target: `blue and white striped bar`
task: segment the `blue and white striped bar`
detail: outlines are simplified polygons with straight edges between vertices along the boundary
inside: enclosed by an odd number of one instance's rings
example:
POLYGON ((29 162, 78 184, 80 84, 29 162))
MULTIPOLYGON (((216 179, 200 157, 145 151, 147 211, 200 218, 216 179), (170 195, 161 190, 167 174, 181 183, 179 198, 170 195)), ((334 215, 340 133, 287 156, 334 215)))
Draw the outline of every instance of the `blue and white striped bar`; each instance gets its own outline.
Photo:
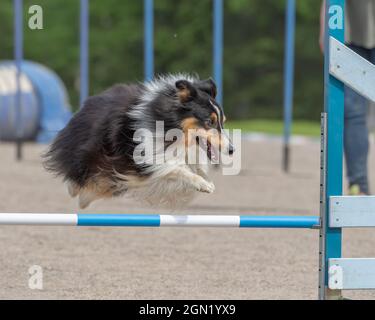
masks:
POLYGON ((212 227, 255 228, 320 228, 320 221, 319 217, 313 216, 268 216, 226 215, 168 215, 146 214, 75 214, 41 213, 0 213, 0 225, 34 225, 65 226, 112 226, 135 227, 212 227))

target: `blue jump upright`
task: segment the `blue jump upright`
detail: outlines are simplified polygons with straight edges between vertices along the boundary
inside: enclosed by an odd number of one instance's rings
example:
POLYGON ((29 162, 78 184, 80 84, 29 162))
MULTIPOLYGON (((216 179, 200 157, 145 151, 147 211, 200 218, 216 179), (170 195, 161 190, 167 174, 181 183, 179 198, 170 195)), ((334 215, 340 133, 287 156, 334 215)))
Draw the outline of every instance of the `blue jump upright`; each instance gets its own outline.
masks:
POLYGON ((325 150, 322 150, 325 157, 322 164, 322 177, 325 179, 321 182, 324 187, 321 191, 321 210, 322 228, 320 234, 320 274, 319 295, 322 300, 337 295, 342 295, 339 291, 333 292, 328 289, 328 262, 330 258, 337 258, 341 257, 341 251, 342 233, 340 228, 331 228, 329 225, 329 219, 330 213, 329 200, 331 196, 335 196, 342 195, 343 179, 343 139, 344 117, 344 85, 338 80, 330 74, 330 36, 344 43, 344 16, 345 0, 326 0, 326 7, 325 24, 324 75, 324 84, 325 92, 324 96, 325 128, 325 135, 326 139, 323 144, 325 145, 325 150))

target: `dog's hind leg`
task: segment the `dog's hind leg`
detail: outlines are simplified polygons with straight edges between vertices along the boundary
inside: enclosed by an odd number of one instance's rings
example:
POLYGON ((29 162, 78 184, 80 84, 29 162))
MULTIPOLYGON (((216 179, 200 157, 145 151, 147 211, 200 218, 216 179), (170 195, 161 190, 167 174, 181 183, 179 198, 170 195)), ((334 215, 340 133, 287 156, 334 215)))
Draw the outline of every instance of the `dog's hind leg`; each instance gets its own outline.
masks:
POLYGON ((80 191, 80 187, 75 183, 70 181, 67 182, 67 187, 69 195, 73 198, 77 196, 78 195, 80 191))
POLYGON ((106 178, 98 177, 94 180, 89 182, 85 187, 80 189, 79 194, 79 205, 81 209, 85 209, 95 200, 107 198, 111 198, 116 190, 112 188, 112 181, 106 178))
POLYGON ((85 188, 84 190, 83 188, 79 194, 79 205, 80 209, 84 209, 88 207, 92 202, 99 198, 97 194, 94 193, 90 190, 85 188))

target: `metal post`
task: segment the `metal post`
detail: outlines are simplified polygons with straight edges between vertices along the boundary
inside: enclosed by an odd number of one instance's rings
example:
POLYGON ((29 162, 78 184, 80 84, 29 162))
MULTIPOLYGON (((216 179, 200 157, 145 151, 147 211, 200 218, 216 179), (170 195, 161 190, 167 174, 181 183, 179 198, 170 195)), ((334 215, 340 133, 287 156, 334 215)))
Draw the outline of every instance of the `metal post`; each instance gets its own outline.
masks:
POLYGON ((153 27, 154 29, 153 4, 153 0, 144 0, 144 77, 146 82, 152 79, 154 75, 154 51, 153 53, 154 47, 153 40, 154 32, 153 27))
POLYGON ((80 3, 80 107, 83 107, 84 102, 87 98, 89 93, 89 41, 88 35, 89 31, 89 7, 88 0, 81 0, 80 3))
POLYGON ((15 121, 16 129, 16 158, 18 161, 22 160, 22 137, 23 133, 22 122, 22 112, 21 89, 21 75, 22 71, 23 49, 23 0, 14 0, 14 33, 15 31, 14 40, 14 52, 16 68, 16 113, 15 121))
POLYGON ((220 105, 223 105, 223 0, 214 0, 213 5, 214 5, 213 10, 213 67, 214 79, 216 83, 218 90, 218 94, 216 98, 220 105))
POLYGON ((321 290, 319 298, 324 299, 341 299, 341 292, 338 290, 328 290, 328 260, 331 258, 341 258, 341 249, 342 235, 341 228, 330 228, 328 222, 330 213, 329 210, 329 196, 342 195, 343 165, 343 138, 344 116, 344 85, 339 81, 329 74, 329 64, 330 60, 329 53, 329 37, 331 36, 344 43, 344 12, 345 0, 326 0, 325 31, 325 54, 324 73, 325 99, 324 103, 327 116, 327 143, 326 147, 325 198, 325 211, 324 224, 325 232, 322 234, 324 243, 322 255, 324 270, 324 290, 321 290))
POLYGON ((321 227, 319 230, 319 285, 318 289, 319 299, 324 299, 325 293, 325 270, 326 266, 325 259, 326 225, 327 227, 326 214, 326 174, 327 166, 326 162, 327 146, 327 113, 322 111, 321 116, 321 122, 320 161, 320 221, 321 227))
POLYGON ((290 157, 289 158, 290 150, 290 140, 292 120, 293 104, 294 71, 294 57, 295 35, 296 6, 295 0, 288 0, 285 13, 285 41, 284 64, 284 132, 283 155, 283 170, 288 173, 289 169, 290 157))

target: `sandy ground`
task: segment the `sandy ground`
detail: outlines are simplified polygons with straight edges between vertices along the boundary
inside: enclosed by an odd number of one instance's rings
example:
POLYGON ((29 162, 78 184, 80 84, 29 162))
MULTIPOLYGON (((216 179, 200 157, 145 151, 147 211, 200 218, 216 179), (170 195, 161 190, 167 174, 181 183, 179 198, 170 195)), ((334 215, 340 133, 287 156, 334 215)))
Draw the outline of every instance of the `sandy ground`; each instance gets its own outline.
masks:
MULTIPOLYGON (((0 299, 273 299, 317 299, 318 265, 318 230, 209 229, 155 228, 42 227, 2 226, 0 230, 0 299), (28 270, 33 264, 43 267, 43 290, 31 290, 28 286, 29 277, 28 270)), ((266 214, 317 215, 319 199, 319 143, 311 142, 293 146, 292 171, 288 176, 280 171, 280 143, 276 141, 247 142, 243 143, 242 170, 239 176, 224 177, 218 172, 213 173, 217 189, 213 195, 201 195, 183 212, 190 213, 237 214, 266 214)), ((77 203, 68 197, 63 184, 42 170, 39 156, 44 146, 27 145, 24 152, 25 160, 20 163, 14 162, 14 147, 3 143, 0 147, 0 212, 77 212, 77 203)), ((375 231, 367 230, 350 230, 344 232, 344 257, 375 257, 375 231)), ((153 213, 153 209, 139 207, 136 202, 124 198, 96 203, 86 212, 137 213, 153 213)), ((354 298, 375 298, 375 293, 368 291, 347 292, 346 296, 354 298)), ((371 153, 370 165, 375 163, 375 154, 371 153)), ((375 169, 370 178, 375 186, 375 169)))

